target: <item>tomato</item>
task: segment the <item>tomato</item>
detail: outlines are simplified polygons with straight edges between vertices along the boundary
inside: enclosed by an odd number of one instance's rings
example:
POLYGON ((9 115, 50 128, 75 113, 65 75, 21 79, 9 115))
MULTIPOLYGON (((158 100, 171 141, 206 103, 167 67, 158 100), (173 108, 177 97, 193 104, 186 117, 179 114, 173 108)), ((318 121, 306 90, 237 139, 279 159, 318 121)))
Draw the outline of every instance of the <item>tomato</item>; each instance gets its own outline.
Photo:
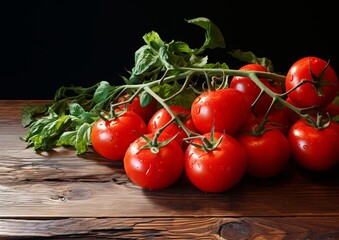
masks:
POLYGON ((288 96, 297 106, 305 108, 314 106, 323 107, 327 105, 332 102, 338 93, 339 87, 338 78, 333 68, 324 60, 313 56, 309 56, 300 59, 293 64, 290 68, 286 76, 285 86, 286 92, 296 87, 296 89, 289 93, 288 96), (304 80, 312 82, 313 84, 308 82, 299 86, 298 85, 304 80))
MULTIPOLYGON (((124 167, 126 174, 131 181, 142 188, 149 190, 157 190, 166 188, 175 183, 183 173, 184 169, 184 153, 179 143, 174 140, 163 146, 157 148, 157 152, 153 150, 152 146, 144 148, 147 144, 147 142, 143 137, 139 137, 128 148, 124 157, 124 167)), ((169 139, 171 135, 161 133, 156 142, 163 142, 169 139)), ((152 140, 154 137, 155 133, 149 133, 144 136, 152 140)))
POLYGON ((138 133, 142 134, 146 133, 147 129, 146 125, 144 121, 139 115, 134 112, 127 111, 121 115, 111 119, 105 120, 101 118, 94 123, 92 128, 91 135, 92 146, 97 153, 103 157, 109 160, 122 160, 124 156, 126 150, 132 142, 140 136, 138 133))
POLYGON ((243 134, 237 137, 237 141, 238 140, 245 150, 247 157, 247 168, 246 173, 250 176, 258 178, 269 178, 278 175, 286 166, 291 156, 291 152, 289 142, 286 136, 278 129, 273 129, 265 131, 262 135, 256 136, 249 134, 243 134))
MULTIPOLYGON (((244 92, 249 99, 252 105, 258 97, 261 92, 261 90, 252 79, 242 76, 234 76, 231 81, 230 87, 238 90, 244 92)), ((265 113, 268 109, 272 102, 272 98, 267 94, 265 92, 255 104, 254 109, 254 113, 265 113)), ((257 71, 268 72, 267 68, 259 64, 247 64, 238 69, 240 70, 247 71, 257 71)), ((268 88, 274 92, 278 93, 282 93, 281 85, 275 84, 264 78, 259 78, 260 81, 268 88)))
POLYGON ((334 118, 339 115, 339 105, 337 105, 337 104, 333 102, 331 103, 324 108, 322 112, 324 113, 328 113, 331 118, 334 118))
POLYGON ((211 132, 213 124, 215 127, 215 132, 224 132, 231 135, 235 135, 238 129, 247 119, 251 112, 251 104, 245 94, 245 93, 233 88, 225 88, 223 89, 213 90, 204 92, 194 99, 191 108, 191 114, 193 123, 200 133, 206 133, 211 132))
MULTIPOLYGON (((185 152, 185 168, 186 176, 193 185, 204 192, 222 192, 230 189, 240 182, 246 171, 247 161, 246 153, 238 141, 232 136, 218 132, 214 132, 214 139, 211 139, 211 133, 206 133, 202 135, 211 142, 217 142, 220 137, 224 137, 223 138, 219 145, 211 150, 206 151, 191 144, 189 144, 185 152)), ((202 145, 202 139, 197 138, 190 141, 194 144, 202 145)))
MULTIPOLYGON (((172 118, 168 111, 164 107, 155 112, 152 116, 147 125, 149 132, 156 132, 160 128, 165 126, 172 118)), ((192 122, 190 110, 178 105, 173 105, 169 107, 172 111, 183 123, 190 131, 197 132, 197 130, 192 122)), ((175 122, 173 122, 164 129, 163 132, 171 136, 177 135, 176 139, 185 149, 186 143, 182 140, 188 136, 182 127, 175 122)))
POLYGON ((311 125, 309 125, 305 119, 301 119, 294 123, 291 127, 289 132, 288 139, 291 145, 292 157, 297 164, 306 169, 314 171, 324 171, 332 168, 338 163, 339 159, 339 149, 338 145, 339 141, 339 128, 338 123, 334 122, 330 122, 329 126, 321 129, 317 129, 311 125))
MULTIPOLYGON (((279 130, 286 136, 288 135, 289 129, 291 125, 289 117, 287 112, 283 108, 273 107, 272 107, 268 113, 266 117, 266 122, 267 120, 266 127, 271 127, 276 128, 279 130)), ((261 122, 264 117, 264 113, 258 115, 259 122, 260 120, 261 122)))
MULTIPOLYGON (((140 101, 140 95, 139 95, 135 97, 131 103, 127 104, 127 110, 132 111, 136 113, 143 118, 146 124, 147 124, 149 120, 152 116, 157 110, 157 102, 153 97, 151 100, 146 106, 141 106, 140 101)), ((122 102, 128 100, 131 96, 127 93, 117 99, 118 102, 122 102)), ((124 105, 120 105, 119 108, 119 109, 123 110, 125 107, 124 105)))
POLYGON ((249 133, 253 132, 258 125, 262 123, 262 122, 265 116, 266 118, 266 122, 264 125, 265 128, 275 128, 279 130, 287 137, 290 126, 290 121, 289 116, 286 110, 282 108, 278 108, 277 106, 271 108, 267 115, 263 113, 256 115, 253 113, 249 116, 247 120, 238 130, 237 136, 244 133, 249 133))

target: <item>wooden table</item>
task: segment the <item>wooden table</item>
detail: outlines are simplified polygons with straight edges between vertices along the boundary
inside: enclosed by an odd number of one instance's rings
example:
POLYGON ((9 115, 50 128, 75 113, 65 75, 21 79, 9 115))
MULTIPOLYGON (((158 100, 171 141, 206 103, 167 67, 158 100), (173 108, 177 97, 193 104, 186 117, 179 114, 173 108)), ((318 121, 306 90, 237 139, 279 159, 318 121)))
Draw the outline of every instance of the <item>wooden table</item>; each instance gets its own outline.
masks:
POLYGON ((259 180, 246 177, 235 187, 227 192, 215 194, 202 193, 191 185, 184 176, 172 187, 158 191, 145 191, 132 184, 125 175, 121 161, 106 161, 94 153, 88 153, 77 157, 72 149, 58 148, 51 152, 35 153, 32 148, 26 149, 26 143, 18 138, 25 135, 27 130, 21 126, 21 108, 27 104, 39 104, 43 101, 0 100, 0 239, 9 239, 45 238, 62 239, 74 238, 83 239, 254 239, 339 239, 339 167, 329 172, 320 174, 310 173, 295 166, 292 161, 280 175, 270 180, 259 180))

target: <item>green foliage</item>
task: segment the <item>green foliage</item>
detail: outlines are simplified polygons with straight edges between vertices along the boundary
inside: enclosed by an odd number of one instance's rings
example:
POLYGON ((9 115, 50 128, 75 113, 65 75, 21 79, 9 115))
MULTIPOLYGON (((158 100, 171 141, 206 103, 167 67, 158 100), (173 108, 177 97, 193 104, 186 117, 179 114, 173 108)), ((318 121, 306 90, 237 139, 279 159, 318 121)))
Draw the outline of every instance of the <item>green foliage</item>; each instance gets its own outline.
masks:
MULTIPOLYGON (((178 105, 189 108, 197 94, 190 86, 193 71, 196 77, 203 76, 203 79, 217 73, 222 74, 221 70, 228 69, 227 63, 208 63, 208 55, 202 55, 206 49, 225 48, 225 43, 220 29, 207 18, 201 17, 185 21, 205 29, 205 41, 199 49, 192 48, 186 43, 181 41, 164 42, 156 31, 151 31, 142 36, 146 44, 140 47, 135 53, 134 60, 135 62, 129 77, 122 77, 126 84, 119 86, 112 86, 108 81, 101 81, 87 88, 78 86, 62 87, 57 90, 53 101, 49 104, 36 106, 28 105, 23 108, 22 115, 22 126, 28 128, 27 136, 20 138, 28 143, 27 147, 34 147, 34 151, 48 151, 55 147, 62 146, 71 146, 75 148, 77 155, 86 152, 91 144, 90 134, 93 123, 99 118, 97 111, 108 112, 122 94, 127 91, 133 93, 140 94, 140 106, 148 106, 153 96, 144 89, 152 89, 159 97, 161 104, 178 105), (219 71, 209 72, 217 68, 219 71)), ((269 65, 270 61, 264 58, 258 58, 250 52, 243 53, 239 50, 232 53, 233 56, 245 61, 257 61, 269 65)))

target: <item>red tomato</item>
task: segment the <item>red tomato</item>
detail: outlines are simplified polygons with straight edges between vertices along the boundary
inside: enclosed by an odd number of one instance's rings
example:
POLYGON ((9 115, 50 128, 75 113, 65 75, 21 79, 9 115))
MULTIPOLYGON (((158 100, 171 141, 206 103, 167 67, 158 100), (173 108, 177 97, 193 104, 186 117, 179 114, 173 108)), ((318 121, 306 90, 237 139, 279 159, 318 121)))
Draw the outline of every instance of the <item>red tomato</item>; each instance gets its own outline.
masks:
MULTIPOLYGON (((124 159, 124 167, 126 174, 131 181, 142 188, 149 190, 154 190, 163 189, 175 183, 181 176, 184 170, 184 153, 178 142, 174 140, 163 146, 157 148, 158 152, 154 152, 152 148, 146 147, 147 143, 143 137, 140 137, 134 141, 127 150, 124 159)), ((161 133, 157 141, 158 143, 166 141, 171 137, 167 134, 161 133)), ((155 133, 150 133, 145 135, 148 139, 153 139, 155 133)))
MULTIPOLYGON (((266 127, 271 127, 276 128, 279 130, 286 136, 288 135, 289 129, 291 124, 290 121, 288 114, 283 108, 273 107, 272 107, 268 113, 266 117, 267 123, 266 122, 266 127)), ((259 122, 263 120, 264 114, 259 114, 258 116, 259 122)))
POLYGON ((291 156, 291 152, 288 140, 286 136, 282 132, 277 129, 272 129, 264 132, 263 135, 257 136, 249 134, 243 134, 237 137, 237 139, 243 147, 247 155, 247 168, 246 173, 250 176, 258 178, 269 178, 275 176, 281 172, 286 166, 291 156))
MULTIPOLYGON (((300 116, 295 112, 286 106, 284 104, 283 108, 286 113, 287 114, 291 125, 300 119, 300 116)), ((287 96, 286 102, 296 107, 299 107, 288 97, 287 96)))
POLYGON ((297 88, 288 94, 288 96, 297 106, 305 108, 314 106, 323 107, 327 105, 332 102, 338 93, 339 87, 338 78, 333 68, 327 62, 322 59, 313 56, 309 56, 298 60, 291 66, 286 76, 285 86, 286 92, 297 86, 297 88), (308 80, 314 84, 308 82, 299 86, 298 86, 303 80, 308 80))
MULTIPOLYGON (((140 101, 140 95, 139 95, 135 97, 131 103, 127 104, 127 109, 136 113, 143 118, 146 124, 147 124, 149 120, 152 116, 157 110, 157 102, 153 97, 152 99, 149 103, 149 104, 145 106, 141 106, 140 101)), ((117 101, 120 102, 126 101, 130 96, 131 95, 127 94, 127 93, 120 97, 119 97, 117 101)), ((124 105, 120 105, 119 107, 122 111, 125 107, 124 105)))
POLYGON ((126 150, 132 142, 140 136, 138 133, 142 134, 146 133, 147 129, 146 125, 143 119, 137 114, 130 111, 128 111, 115 118, 106 121, 101 118, 95 122, 92 128, 91 135, 92 146, 97 153, 103 157, 109 160, 122 160, 124 156, 126 150))
MULTIPOLYGON (((249 99, 252 105, 259 95, 261 90, 252 79, 242 76, 234 76, 231 81, 230 87, 238 90, 244 92, 249 99)), ((256 103, 254 107, 255 113, 265 113, 268 109, 272 102, 272 98, 268 94, 264 93, 256 103)), ((257 71, 268 72, 267 68, 259 64, 247 64, 242 67, 238 70, 251 71, 257 71)), ((270 81, 264 78, 259 78, 262 83, 268 88, 274 92, 278 93, 282 92, 281 86, 277 85, 272 85, 270 81)))
POLYGON ((324 108, 322 112, 324 113, 328 113, 331 118, 333 118, 339 115, 339 105, 337 105, 337 104, 333 102, 331 103, 324 108))
MULTIPOLYGON (((238 141, 231 136, 220 132, 214 132, 214 142, 217 142, 218 139, 223 136, 222 140, 218 146, 212 150, 206 151, 193 145, 189 144, 185 152, 185 172, 190 182, 199 189, 204 192, 223 192, 235 186, 241 180, 245 173, 247 164, 247 158, 244 150, 238 141)), ((192 143, 202 145, 202 140, 199 138, 192 140, 192 143)), ((205 133, 204 135, 209 141, 213 141, 210 133, 205 133)))
MULTIPOLYGON (((160 128, 166 125, 172 118, 168 111, 164 108, 162 108, 155 112, 149 121, 147 127, 149 131, 154 133, 155 132, 160 128)), ((188 129, 194 132, 197 132, 197 130, 192 122, 190 110, 185 108, 181 106, 176 106, 172 105, 174 106, 169 106, 170 108, 173 112, 184 124, 188 129)), ((173 122, 168 126, 164 129, 163 133, 165 133, 171 136, 173 136, 179 133, 176 138, 176 139, 183 147, 187 146, 185 145, 186 143, 182 140, 188 136, 184 129, 175 122, 173 122)))
POLYGON ((339 159, 339 149, 338 145, 339 141, 339 128, 338 123, 330 122, 329 126, 325 128, 319 130, 312 126, 307 123, 305 119, 300 119, 295 123, 291 126, 288 138, 291 146, 292 156, 296 163, 302 167, 309 170, 316 171, 324 171, 332 168, 338 163, 339 159))
POLYGON ((251 112, 251 104, 245 94, 245 93, 233 88, 226 88, 224 89, 214 90, 205 92, 198 96, 193 102, 191 108, 191 114, 194 125, 200 133, 206 133, 211 132, 213 124, 215 127, 215 132, 224 132, 234 136, 241 125, 245 123, 251 112))
MULTIPOLYGON (((266 128, 275 128, 279 130, 286 136, 288 135, 288 132, 291 124, 290 123, 289 115, 288 114, 283 108, 274 107, 270 109, 270 110, 266 116, 266 122, 264 126, 266 128)), ((248 118, 247 120, 238 130, 237 136, 244 133, 251 133, 257 129, 259 124, 261 124, 265 115, 264 113, 259 114, 256 116, 253 112, 248 118)))

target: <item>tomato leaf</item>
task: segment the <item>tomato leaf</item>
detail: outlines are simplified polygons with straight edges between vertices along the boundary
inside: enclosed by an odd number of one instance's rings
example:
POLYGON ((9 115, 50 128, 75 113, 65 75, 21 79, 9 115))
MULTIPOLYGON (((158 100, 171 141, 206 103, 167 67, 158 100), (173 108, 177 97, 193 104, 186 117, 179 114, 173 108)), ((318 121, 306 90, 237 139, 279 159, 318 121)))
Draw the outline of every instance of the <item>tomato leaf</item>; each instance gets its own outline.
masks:
POLYGON ((205 41, 203 45, 199 50, 197 53, 198 54, 202 52, 207 48, 213 49, 216 48, 220 47, 221 48, 225 48, 225 44, 223 36, 219 28, 207 18, 201 17, 200 18, 196 18, 188 20, 186 22, 191 23, 199 26, 205 29, 205 41))
POLYGON ((261 58, 257 57, 254 53, 250 51, 244 52, 238 49, 238 50, 229 51, 228 53, 233 57, 241 61, 249 63, 256 63, 261 65, 267 68, 269 72, 274 72, 274 68, 272 62, 272 61, 265 57, 261 58))

